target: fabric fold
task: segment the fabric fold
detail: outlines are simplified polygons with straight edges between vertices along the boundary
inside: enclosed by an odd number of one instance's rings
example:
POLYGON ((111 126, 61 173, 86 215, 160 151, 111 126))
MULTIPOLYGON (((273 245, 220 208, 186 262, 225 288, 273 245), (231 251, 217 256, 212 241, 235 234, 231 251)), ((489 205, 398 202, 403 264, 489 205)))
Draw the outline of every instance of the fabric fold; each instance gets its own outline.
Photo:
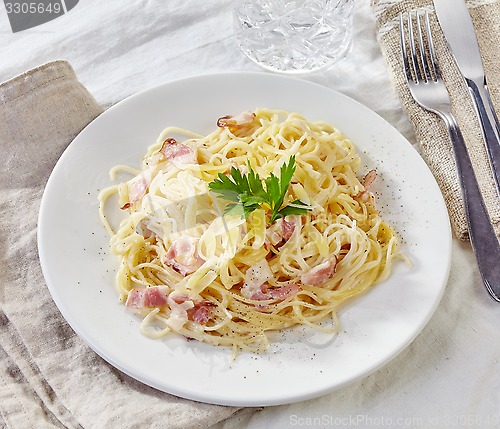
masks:
POLYGON ((0 414, 6 427, 18 428, 22 427, 87 428, 117 427, 124 428, 198 428, 213 424, 230 416, 237 408, 203 404, 175 397, 146 386, 122 373, 101 359, 79 339, 62 317, 54 303, 45 284, 38 258, 36 232, 38 211, 45 184, 55 164, 67 146, 82 129, 103 111, 92 96, 78 80, 70 64, 65 61, 56 61, 41 66, 0 84, 0 141, 3 157, 3 167, 0 171, 0 303, 0 414))
MULTIPOLYGON (((414 128, 422 154, 438 182, 446 202, 455 236, 463 240, 468 239, 467 224, 462 197, 451 144, 444 124, 438 116, 423 109, 414 101, 407 86, 404 74, 401 55, 399 27, 399 14, 413 10, 428 11, 438 61, 452 101, 452 110, 462 131, 486 205, 497 235, 500 237, 500 202, 491 172, 479 122, 469 92, 450 51, 436 17, 432 0, 372 0, 372 6, 376 19, 377 36, 388 65, 389 71, 395 88, 414 128)), ((475 27, 490 91, 495 109, 500 112, 500 53, 498 49, 500 42, 500 3, 495 0, 474 0, 466 2, 475 27)))

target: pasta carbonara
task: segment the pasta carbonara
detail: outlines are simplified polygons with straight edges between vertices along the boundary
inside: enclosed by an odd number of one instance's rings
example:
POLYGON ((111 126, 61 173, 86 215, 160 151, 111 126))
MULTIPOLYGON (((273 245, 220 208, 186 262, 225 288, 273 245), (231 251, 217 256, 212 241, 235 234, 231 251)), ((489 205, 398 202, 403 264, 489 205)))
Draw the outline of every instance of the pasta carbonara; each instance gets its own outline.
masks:
POLYGON ((327 122, 310 122, 296 113, 259 109, 253 112, 219 118, 215 131, 205 136, 176 128, 166 128, 146 153, 140 171, 124 166, 116 166, 110 171, 113 180, 118 172, 132 173, 133 179, 105 189, 99 196, 101 219, 111 236, 110 247, 120 260, 116 283, 121 302, 142 315, 141 331, 151 337, 158 338, 173 332, 215 345, 231 346, 235 350, 265 351, 269 343, 266 333, 300 324, 331 333, 340 329, 336 311, 345 301, 362 293, 389 275, 394 259, 398 257, 398 239, 394 231, 380 216, 369 188, 376 176, 374 169, 361 178, 356 175, 361 162, 352 143, 327 122), (122 209, 123 219, 116 231, 106 218, 106 211, 122 209))

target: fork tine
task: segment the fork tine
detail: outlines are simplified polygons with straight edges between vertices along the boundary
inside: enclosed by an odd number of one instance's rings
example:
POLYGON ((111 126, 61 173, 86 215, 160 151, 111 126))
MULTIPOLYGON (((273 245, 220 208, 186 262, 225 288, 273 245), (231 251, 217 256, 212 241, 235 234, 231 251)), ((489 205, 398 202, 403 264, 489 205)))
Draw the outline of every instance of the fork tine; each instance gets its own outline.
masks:
POLYGON ((432 71, 433 72, 436 79, 441 79, 441 74, 438 65, 437 59, 435 53, 432 35, 430 26, 429 15, 427 11, 425 14, 425 21, 427 37, 429 49, 432 71))
POLYGON ((400 39, 402 58, 406 75, 407 81, 412 81, 413 77, 411 72, 410 65, 408 60, 408 56, 406 46, 405 32, 404 27, 403 14, 401 13, 399 14, 400 32, 400 39))
MULTIPOLYGON (((417 10, 416 14, 417 34, 419 46, 419 50, 422 69, 424 79, 426 82, 432 79, 432 76, 429 70, 429 66, 425 52, 426 52, 426 48, 424 42, 422 31, 421 19, 420 18, 420 14, 417 10)), ((426 15, 428 17, 427 12, 426 15)))
POLYGON ((403 19, 403 15, 400 11, 399 16, 399 41, 401 45, 401 58, 403 61, 403 65, 405 69, 406 76, 406 80, 411 80, 410 65, 409 63, 408 65, 408 56, 406 52, 406 44, 403 19))
POLYGON ((409 41, 411 57, 411 62, 415 75, 417 81, 421 81, 424 80, 418 65, 418 60, 416 52, 414 37, 413 30, 413 24, 412 15, 411 10, 408 14, 408 21, 407 19, 408 27, 409 41))

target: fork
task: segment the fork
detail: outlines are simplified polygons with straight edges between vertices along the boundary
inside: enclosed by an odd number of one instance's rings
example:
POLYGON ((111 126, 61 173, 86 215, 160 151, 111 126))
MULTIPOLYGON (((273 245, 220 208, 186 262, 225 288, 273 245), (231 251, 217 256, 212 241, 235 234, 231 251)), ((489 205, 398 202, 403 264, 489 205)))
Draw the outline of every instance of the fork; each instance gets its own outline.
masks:
POLYGON ((476 258, 481 276, 485 286, 490 295, 495 301, 500 302, 500 244, 490 220, 467 150, 461 131, 451 109, 450 97, 440 72, 435 53, 429 21, 429 15, 425 11, 425 26, 423 25, 420 12, 416 11, 416 37, 414 29, 413 11, 409 11, 405 20, 403 14, 399 15, 400 27, 401 47, 404 71, 410 92, 415 101, 423 108, 439 116, 445 124, 452 143, 455 161, 464 201, 470 239, 476 258))

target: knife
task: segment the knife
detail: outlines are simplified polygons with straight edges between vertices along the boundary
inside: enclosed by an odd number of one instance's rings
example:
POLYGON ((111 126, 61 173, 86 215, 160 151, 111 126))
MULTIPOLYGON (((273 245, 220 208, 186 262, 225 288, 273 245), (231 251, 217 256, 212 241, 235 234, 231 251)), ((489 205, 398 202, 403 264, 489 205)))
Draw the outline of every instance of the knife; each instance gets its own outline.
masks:
POLYGON ((480 121, 482 134, 487 151, 490 164, 496 184, 499 197, 500 197, 500 125, 492 103, 486 79, 477 39, 472 20, 464 0, 433 0, 437 17, 442 30, 461 73, 467 85, 474 104, 476 113, 480 121))

